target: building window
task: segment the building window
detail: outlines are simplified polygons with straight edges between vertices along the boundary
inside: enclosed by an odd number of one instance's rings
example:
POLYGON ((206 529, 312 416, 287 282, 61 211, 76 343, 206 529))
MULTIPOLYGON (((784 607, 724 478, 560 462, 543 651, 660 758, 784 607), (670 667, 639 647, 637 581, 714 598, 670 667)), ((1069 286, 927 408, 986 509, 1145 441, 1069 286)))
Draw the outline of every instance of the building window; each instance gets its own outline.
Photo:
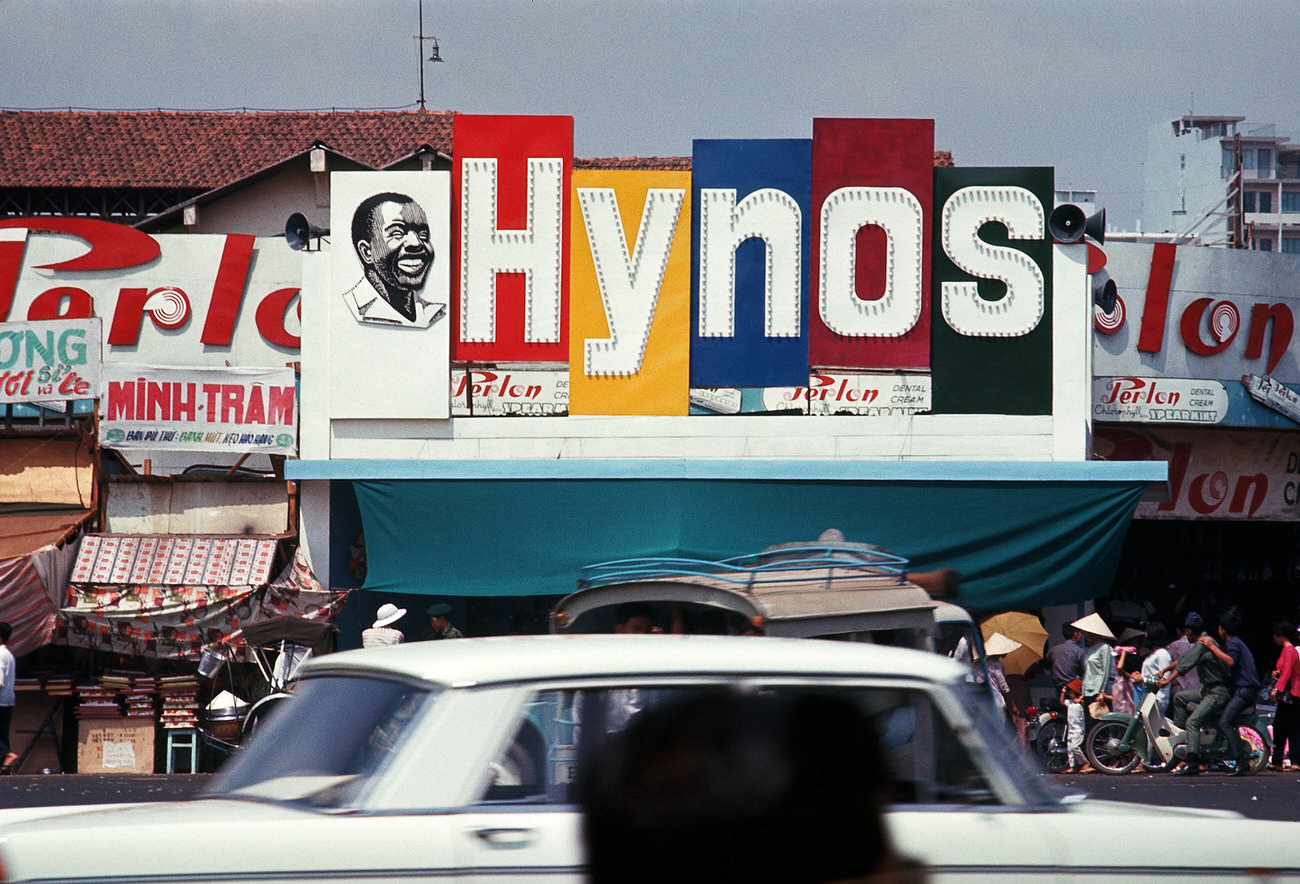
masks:
POLYGON ((1269 252, 1273 251, 1273 241, 1268 238, 1261 238, 1257 240, 1257 250, 1269 252))
POLYGON ((1295 192, 1283 192, 1281 195, 1281 211, 1284 213, 1300 213, 1300 191, 1295 192))
POLYGON ((1272 151, 1269 149, 1258 149, 1257 153, 1258 155, 1257 166, 1261 177, 1263 177, 1271 175, 1272 165, 1272 151))
POLYGON ((1255 168, 1256 152, 1245 148, 1242 152, 1242 168, 1246 170, 1254 170, 1255 168))
POLYGON ((1300 253, 1300 237, 1284 237, 1282 240, 1282 246, 1281 251, 1285 253, 1300 253))
POLYGON ((1252 191, 1243 191, 1243 211, 1247 213, 1252 213, 1256 212, 1256 193, 1252 191))
POLYGON ((1272 213, 1272 209, 1271 192, 1267 191, 1258 193, 1258 212, 1263 213, 1272 213))

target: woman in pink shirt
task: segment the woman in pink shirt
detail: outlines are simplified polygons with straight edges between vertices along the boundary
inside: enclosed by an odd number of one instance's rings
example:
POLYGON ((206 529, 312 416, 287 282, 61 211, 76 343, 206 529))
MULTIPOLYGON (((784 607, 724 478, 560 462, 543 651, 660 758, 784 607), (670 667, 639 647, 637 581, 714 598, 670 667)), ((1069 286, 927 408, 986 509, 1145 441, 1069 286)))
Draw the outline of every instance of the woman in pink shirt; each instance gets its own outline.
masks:
POLYGON ((1288 621, 1278 621, 1273 628, 1273 637, 1280 650, 1277 666, 1274 672, 1275 683, 1270 693, 1270 701, 1276 703, 1276 713, 1273 728, 1273 749, 1269 767, 1273 770, 1282 770, 1283 747, 1289 743, 1288 755, 1293 769, 1300 769, 1300 658, 1296 646, 1298 636, 1295 628, 1288 621))

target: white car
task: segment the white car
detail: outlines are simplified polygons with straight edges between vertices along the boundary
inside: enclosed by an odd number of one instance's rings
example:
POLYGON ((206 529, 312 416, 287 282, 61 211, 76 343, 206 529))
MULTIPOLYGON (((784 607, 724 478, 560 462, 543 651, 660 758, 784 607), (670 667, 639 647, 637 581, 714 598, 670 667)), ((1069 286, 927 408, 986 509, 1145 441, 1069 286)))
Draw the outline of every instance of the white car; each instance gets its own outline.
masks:
POLYGON ((814 689, 853 698, 875 723, 895 781, 887 825, 898 851, 926 864, 932 881, 1219 880, 1300 880, 1300 823, 1248 820, 1237 815, 1059 798, 994 719, 962 667, 935 654, 854 643, 800 639, 663 635, 522 637, 431 642, 332 654, 310 662, 295 692, 197 799, 49 815, 23 822, 2 821, 0 856, 5 882, 348 881, 581 882, 584 864, 580 814, 569 792, 583 751, 626 719, 631 688, 644 706, 659 696, 726 684, 757 692, 814 689))

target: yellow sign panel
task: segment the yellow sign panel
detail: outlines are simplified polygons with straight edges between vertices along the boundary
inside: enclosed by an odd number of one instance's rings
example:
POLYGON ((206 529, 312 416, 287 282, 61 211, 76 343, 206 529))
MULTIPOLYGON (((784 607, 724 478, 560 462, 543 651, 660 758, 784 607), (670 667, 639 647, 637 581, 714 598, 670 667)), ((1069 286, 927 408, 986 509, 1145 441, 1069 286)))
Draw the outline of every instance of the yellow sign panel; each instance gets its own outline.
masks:
POLYGON ((688 172, 624 170, 575 170, 570 255, 570 414, 686 415, 689 409, 691 176, 688 172))

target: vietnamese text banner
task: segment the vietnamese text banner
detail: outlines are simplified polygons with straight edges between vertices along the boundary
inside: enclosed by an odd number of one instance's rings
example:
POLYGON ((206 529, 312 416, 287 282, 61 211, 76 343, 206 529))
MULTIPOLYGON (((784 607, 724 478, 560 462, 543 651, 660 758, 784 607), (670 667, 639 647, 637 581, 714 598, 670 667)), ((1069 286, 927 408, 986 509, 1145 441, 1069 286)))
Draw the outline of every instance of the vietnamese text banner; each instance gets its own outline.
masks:
POLYGON ((99 390, 101 358, 101 324, 97 318, 79 320, 6 323, 0 327, 0 403, 55 402, 94 398, 99 390))
POLYGON ((199 450, 293 455, 296 451, 296 386, 292 368, 266 369, 193 369, 112 365, 104 367, 99 440, 107 447, 123 449, 138 448, 157 450, 199 450))

